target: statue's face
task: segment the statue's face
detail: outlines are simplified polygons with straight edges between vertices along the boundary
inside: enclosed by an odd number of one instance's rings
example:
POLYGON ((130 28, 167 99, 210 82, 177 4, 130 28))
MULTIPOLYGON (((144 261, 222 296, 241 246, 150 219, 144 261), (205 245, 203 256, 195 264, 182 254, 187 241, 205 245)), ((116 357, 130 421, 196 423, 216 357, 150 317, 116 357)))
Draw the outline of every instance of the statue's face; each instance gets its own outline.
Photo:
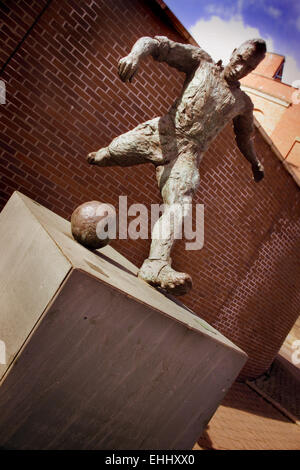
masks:
POLYGON ((231 56, 230 61, 226 68, 226 76, 229 80, 234 81, 241 79, 255 69, 265 56, 264 48, 262 45, 261 48, 263 50, 257 51, 256 44, 250 41, 242 44, 239 48, 234 50, 231 56))

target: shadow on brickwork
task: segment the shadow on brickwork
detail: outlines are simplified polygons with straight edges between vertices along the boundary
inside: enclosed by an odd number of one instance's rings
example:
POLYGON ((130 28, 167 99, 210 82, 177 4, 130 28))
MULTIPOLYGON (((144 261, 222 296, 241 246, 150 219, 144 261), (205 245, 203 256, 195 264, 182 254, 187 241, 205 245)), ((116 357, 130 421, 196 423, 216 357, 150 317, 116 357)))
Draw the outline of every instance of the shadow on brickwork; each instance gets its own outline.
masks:
POLYGON ((291 363, 281 356, 279 355, 275 360, 267 373, 253 381, 249 381, 247 384, 268 401, 292 421, 296 422, 300 424, 300 369, 296 367, 291 363))

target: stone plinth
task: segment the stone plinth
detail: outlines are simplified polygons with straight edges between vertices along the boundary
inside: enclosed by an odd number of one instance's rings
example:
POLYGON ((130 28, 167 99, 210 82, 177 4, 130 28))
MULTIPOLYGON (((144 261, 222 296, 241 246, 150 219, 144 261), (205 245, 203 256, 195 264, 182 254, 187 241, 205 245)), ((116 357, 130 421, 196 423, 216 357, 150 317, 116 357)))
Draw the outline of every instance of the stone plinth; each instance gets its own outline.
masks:
POLYGON ((136 277, 138 269, 110 246, 94 252, 88 250, 71 239, 70 223, 16 191, 0 214, 0 340, 5 342, 7 363, 0 365, 1 376, 0 399, 0 448, 19 449, 191 449, 247 359, 246 354, 179 302, 171 299, 136 277))

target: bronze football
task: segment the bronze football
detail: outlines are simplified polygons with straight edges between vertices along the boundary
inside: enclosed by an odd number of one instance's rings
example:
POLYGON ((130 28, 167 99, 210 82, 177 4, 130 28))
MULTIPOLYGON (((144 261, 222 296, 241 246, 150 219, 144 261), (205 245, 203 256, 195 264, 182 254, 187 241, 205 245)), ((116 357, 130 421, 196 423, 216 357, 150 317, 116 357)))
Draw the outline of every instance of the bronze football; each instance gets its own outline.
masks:
POLYGON ((97 201, 90 201, 85 203, 84 203, 77 207, 72 214, 71 219, 71 228, 72 234, 75 240, 86 247, 92 249, 97 249, 105 246, 110 243, 110 239, 107 233, 108 229, 108 221, 115 223, 112 219, 115 219, 115 213, 111 210, 107 210, 107 205, 97 201))

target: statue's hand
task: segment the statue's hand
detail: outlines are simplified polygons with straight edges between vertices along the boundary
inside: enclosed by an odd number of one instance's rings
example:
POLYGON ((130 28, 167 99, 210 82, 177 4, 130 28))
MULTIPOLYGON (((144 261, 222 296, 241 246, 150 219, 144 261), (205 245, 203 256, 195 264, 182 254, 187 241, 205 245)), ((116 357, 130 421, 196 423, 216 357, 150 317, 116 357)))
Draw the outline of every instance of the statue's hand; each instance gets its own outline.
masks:
POLYGON ((126 82, 127 81, 131 82, 138 69, 138 59, 132 55, 130 53, 129 55, 123 58, 119 61, 118 68, 118 73, 122 81, 126 82))
POLYGON ((263 165, 259 162, 257 164, 253 165, 252 166, 252 170, 255 183, 261 181, 264 177, 264 169, 263 165))

